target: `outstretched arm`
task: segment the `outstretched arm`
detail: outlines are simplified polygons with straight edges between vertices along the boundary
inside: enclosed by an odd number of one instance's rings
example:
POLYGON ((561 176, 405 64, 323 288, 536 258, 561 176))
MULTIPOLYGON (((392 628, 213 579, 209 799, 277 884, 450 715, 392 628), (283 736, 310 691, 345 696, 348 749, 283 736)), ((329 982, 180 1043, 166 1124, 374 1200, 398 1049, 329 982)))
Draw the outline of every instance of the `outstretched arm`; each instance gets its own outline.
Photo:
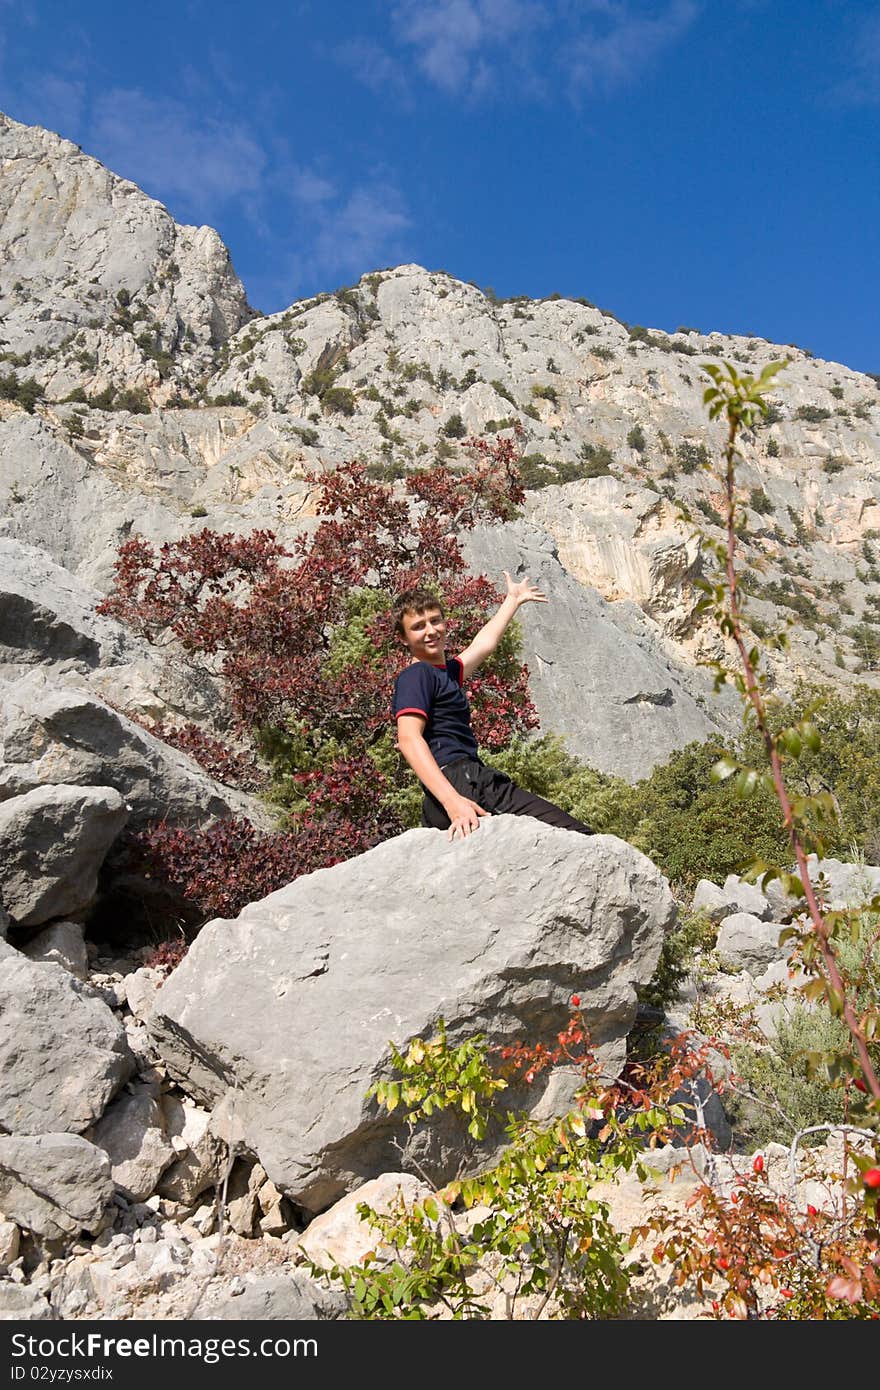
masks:
POLYGON ((447 835, 448 840, 465 837, 479 827, 479 817, 490 814, 475 802, 461 795, 448 780, 438 765, 423 735, 426 720, 421 716, 416 714, 401 714, 398 719, 398 746, 405 759, 422 784, 442 805, 451 822, 447 835))
POLYGON ((504 632, 520 606, 527 602, 547 602, 546 596, 532 584, 526 575, 520 582, 515 583, 508 572, 503 571, 507 586, 507 595, 493 617, 481 628, 467 648, 459 654, 463 667, 463 680, 468 677, 495 651, 504 632))

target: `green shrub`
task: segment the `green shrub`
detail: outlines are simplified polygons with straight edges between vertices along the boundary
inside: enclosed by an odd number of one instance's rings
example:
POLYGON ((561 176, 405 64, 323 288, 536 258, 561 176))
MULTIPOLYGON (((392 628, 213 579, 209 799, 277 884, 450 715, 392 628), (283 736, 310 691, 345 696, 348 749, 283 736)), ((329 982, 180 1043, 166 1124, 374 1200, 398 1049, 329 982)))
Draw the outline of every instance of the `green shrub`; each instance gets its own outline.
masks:
POLYGON ((123 411, 138 414, 150 413, 152 407, 151 402, 144 388, 124 388, 119 391, 111 408, 117 411, 123 411))
POLYGON ((324 391, 320 398, 323 409, 328 412, 343 414, 350 417, 355 414, 357 402, 355 394, 350 388, 331 386, 324 391))
POLYGON ((23 407, 28 413, 33 413, 36 403, 44 397, 44 390, 34 378, 27 378, 20 381, 14 372, 6 375, 0 375, 0 399, 8 400, 16 403, 23 407))
POLYGON ((724 519, 714 506, 704 498, 700 497, 695 500, 695 505, 700 512, 713 524, 719 527, 724 527, 725 523, 724 519))
POLYGON ((847 465, 848 460, 844 457, 839 455, 834 455, 826 458, 823 463, 823 470, 826 474, 833 475, 841 472, 847 465))
POLYGON ((554 405, 558 405, 558 398, 555 386, 544 384, 534 384, 531 388, 531 393, 534 398, 540 400, 548 400, 554 405))
POLYGON ((447 438, 461 439, 467 434, 467 429, 460 413, 454 412, 447 419, 442 428, 442 434, 447 438))
POLYGON ((325 393, 331 388, 336 377, 336 373, 331 369, 319 370, 315 369, 304 378, 301 383, 301 391, 303 395, 312 395, 322 399, 325 393))
MULTIPOLYGON (((737 1090, 727 1102, 731 1119, 738 1130, 737 1139, 751 1149, 780 1139, 780 1130, 789 1141, 801 1130, 816 1125, 842 1123, 846 1118, 844 1089, 832 1083, 826 1072, 811 1065, 811 1055, 850 1052, 849 1031, 841 1020, 830 1013, 823 995, 812 1009, 797 1001, 786 1016, 780 1017, 764 1048, 742 1043, 733 1047, 731 1060, 739 1080, 737 1090)), ((880 992, 880 954, 876 942, 866 955, 864 943, 857 944, 838 936, 835 948, 845 978, 863 981, 856 997, 857 1013, 875 1003, 880 992)), ((825 1133, 804 1137, 806 1145, 825 1142, 825 1133)), ((874 1067, 880 1065, 880 1047, 876 1043, 871 1049, 874 1067)))
POLYGON ((293 431, 301 440, 303 444, 309 447, 313 447, 318 444, 320 436, 317 430, 309 427, 302 427, 294 426, 293 431))
POLYGON ((641 1002, 655 1008, 664 1009, 677 1002, 681 985, 689 973, 698 952, 704 953, 713 949, 717 936, 717 927, 704 913, 681 913, 672 928, 664 935, 657 967, 649 984, 637 992, 641 1002))
POLYGON ((513 396, 507 387, 500 381, 496 379, 490 382, 490 384, 497 394, 510 403, 515 406, 516 402, 513 396))
POLYGON ((579 453, 580 463, 578 477, 585 479, 610 475, 614 458, 613 454, 609 447, 603 444, 593 444, 584 442, 579 453))
POLYGON ((831 411, 823 407, 810 404, 799 406, 795 413, 795 418, 810 423, 819 423, 831 417, 831 411))
POLYGON ((646 436, 640 424, 635 424, 628 432, 626 438, 626 442, 629 447, 639 453, 644 453, 647 443, 646 436))
POLYGON ((779 446, 776 437, 772 436, 767 439, 766 451, 767 455, 774 458, 779 457, 779 446))
POLYGON ((686 440, 678 445, 676 452, 677 461, 682 472, 690 475, 700 467, 708 466, 709 461, 709 455, 705 444, 686 440))
POLYGON ((749 499, 749 505, 753 511, 763 515, 771 514, 774 510, 773 504, 764 489, 760 487, 753 487, 750 492, 749 499))

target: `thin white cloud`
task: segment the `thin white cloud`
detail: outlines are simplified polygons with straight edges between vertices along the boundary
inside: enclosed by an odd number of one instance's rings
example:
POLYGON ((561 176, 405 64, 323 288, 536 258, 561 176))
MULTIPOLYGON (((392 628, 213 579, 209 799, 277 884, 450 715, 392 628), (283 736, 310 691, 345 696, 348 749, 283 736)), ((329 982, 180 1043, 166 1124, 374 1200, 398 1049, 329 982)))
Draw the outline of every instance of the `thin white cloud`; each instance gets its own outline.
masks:
POLYGON ((376 94, 386 98, 390 96, 408 104, 412 99, 412 91, 403 64, 373 39, 355 37, 343 41, 333 52, 335 59, 357 79, 376 94))
POLYGON ((695 20, 699 11, 697 0, 674 0, 664 5, 651 5, 646 9, 623 2, 613 4, 604 0, 591 6, 597 17, 559 51, 559 58, 574 91, 607 92, 630 82, 656 61, 661 52, 681 36, 695 20))
POLYGON ((29 94, 32 105, 40 110, 40 124, 70 138, 70 132, 80 130, 84 114, 86 101, 86 87, 83 81, 46 72, 31 85, 29 94))
POLYGON ((90 132, 91 150, 116 172, 137 183, 154 196, 175 201, 176 206, 185 209, 187 214, 202 219, 211 217, 225 203, 259 191, 267 165, 267 155, 257 139, 243 125, 197 114, 178 102, 154 99, 139 89, 117 89, 98 97, 93 108, 90 132))
POLYGON ((324 206, 334 198, 336 190, 331 180, 308 168, 294 169, 290 176, 289 189, 294 199, 307 207, 324 206))
POLYGON ((833 103, 845 105, 872 105, 880 102, 880 17, 876 14, 862 19, 855 29, 849 42, 848 65, 849 71, 845 78, 831 87, 827 95, 833 103))
MULTIPOLYGON (((446 95, 477 99, 491 94, 546 99, 566 87, 570 94, 607 93, 635 79, 689 28, 701 10, 702 0, 395 0, 390 12, 392 43, 415 64, 418 74, 446 95)), ((379 91, 382 84, 370 74, 396 71, 395 59, 371 42, 369 48, 371 65, 356 75, 379 91)))
POLYGON ((550 17, 550 7, 539 0, 398 0, 392 11, 392 25, 397 41, 413 52, 417 66, 430 82, 451 95, 462 92, 478 96, 494 85, 495 64, 503 60, 505 50, 515 48, 526 36, 547 23, 550 17))
POLYGON ((308 259, 313 273, 324 275, 360 275, 373 268, 393 262, 400 254, 406 233, 412 225, 412 220, 401 193, 389 182, 380 180, 374 183, 357 185, 340 204, 323 210, 308 259))
POLYGON ((291 207, 291 224, 287 244, 298 249, 276 258, 265 269, 247 278, 248 292, 253 303, 276 310, 312 291, 316 283, 326 287, 356 280, 368 272, 409 259, 409 233, 414 224, 408 206, 395 184, 384 174, 377 174, 371 182, 363 182, 323 203, 300 203, 291 207))

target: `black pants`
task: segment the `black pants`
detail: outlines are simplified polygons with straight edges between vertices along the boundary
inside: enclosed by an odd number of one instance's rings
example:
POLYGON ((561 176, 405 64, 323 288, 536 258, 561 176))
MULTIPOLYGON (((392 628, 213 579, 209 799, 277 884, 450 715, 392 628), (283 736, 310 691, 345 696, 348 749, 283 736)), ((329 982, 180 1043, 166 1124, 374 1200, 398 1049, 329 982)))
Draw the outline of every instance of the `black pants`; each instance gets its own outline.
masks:
MULTIPOLYGON (((522 789, 505 774, 474 759, 466 758, 444 766, 441 771, 458 792, 492 814, 529 815, 551 825, 585 834, 594 834, 588 825, 574 818, 547 800, 522 789)), ((451 822, 441 803, 426 790, 422 810, 422 826, 446 830, 451 822)))

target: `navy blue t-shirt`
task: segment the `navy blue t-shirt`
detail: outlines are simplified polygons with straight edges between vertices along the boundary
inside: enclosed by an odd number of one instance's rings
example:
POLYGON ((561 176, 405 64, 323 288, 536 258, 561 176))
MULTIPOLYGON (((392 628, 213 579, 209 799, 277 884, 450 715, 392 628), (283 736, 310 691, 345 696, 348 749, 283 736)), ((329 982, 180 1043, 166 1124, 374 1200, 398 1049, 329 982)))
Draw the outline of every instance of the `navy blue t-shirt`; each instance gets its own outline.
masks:
POLYGON ((423 735, 439 767, 463 758, 477 758, 477 743, 471 729, 469 703, 462 689, 463 667, 460 657, 452 657, 442 667, 423 661, 412 663, 398 677, 395 683, 392 710, 395 719, 404 714, 419 714, 427 718, 423 735))

